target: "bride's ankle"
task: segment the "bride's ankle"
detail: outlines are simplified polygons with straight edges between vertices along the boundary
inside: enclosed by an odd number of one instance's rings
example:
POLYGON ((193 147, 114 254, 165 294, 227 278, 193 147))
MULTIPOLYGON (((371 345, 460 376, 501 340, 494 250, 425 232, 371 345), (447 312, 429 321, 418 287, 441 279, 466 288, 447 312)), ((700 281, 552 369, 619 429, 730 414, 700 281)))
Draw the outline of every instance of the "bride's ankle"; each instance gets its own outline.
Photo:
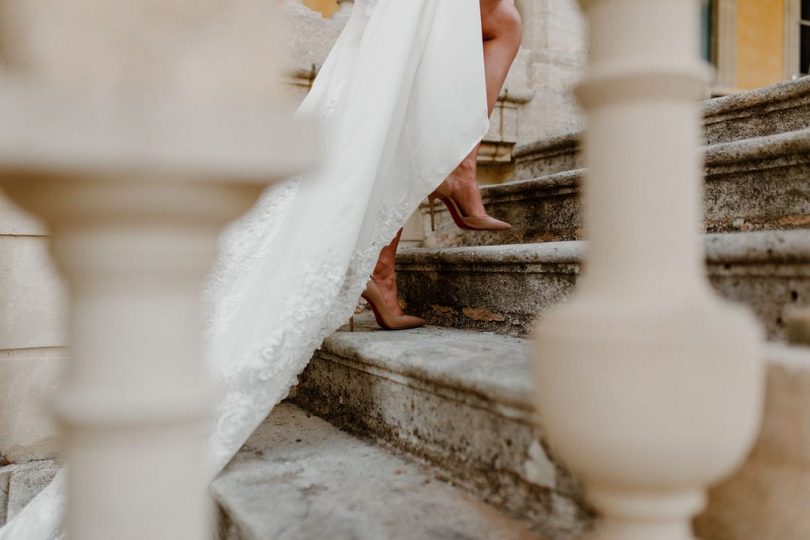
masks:
POLYGON ((386 290, 391 289, 396 289, 396 276, 394 272, 385 270, 383 271, 376 271, 372 274, 371 278, 379 288, 386 290))
POLYGON ((437 190, 440 193, 447 196, 453 196, 463 192, 468 192, 473 187, 477 188, 477 178, 473 175, 461 174, 461 172, 457 170, 448 177, 440 186, 437 190))

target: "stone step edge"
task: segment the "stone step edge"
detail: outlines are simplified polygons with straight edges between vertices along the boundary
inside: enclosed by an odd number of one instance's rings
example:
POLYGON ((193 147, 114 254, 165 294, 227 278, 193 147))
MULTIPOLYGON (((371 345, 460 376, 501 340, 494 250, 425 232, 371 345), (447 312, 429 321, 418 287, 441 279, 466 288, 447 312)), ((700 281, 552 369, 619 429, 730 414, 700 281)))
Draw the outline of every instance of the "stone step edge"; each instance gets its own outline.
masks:
POLYGON ((705 101, 703 109, 704 113, 704 124, 722 122, 734 118, 742 118, 756 116, 761 113, 763 109, 767 111, 776 111, 787 110, 810 103, 810 77, 805 77, 792 81, 788 81, 765 87, 705 101))
MULTIPOLYGON (((810 163, 810 128, 772 135, 768 135, 730 142, 713 144, 706 147, 704 156, 707 181, 711 181, 713 176, 732 174, 738 172, 764 171, 797 164, 810 163)), ((517 201, 528 196, 534 197, 537 192, 548 192, 556 195, 578 191, 587 169, 578 168, 572 170, 554 173, 538 177, 517 180, 501 184, 481 186, 481 192, 484 203, 496 201, 517 201)), ((437 204, 435 208, 436 212, 447 212, 443 204, 437 204)), ((426 214, 430 211, 426 201, 421 207, 421 213, 426 214)))
MULTIPOLYGON (((810 163, 810 128, 735 141, 713 144, 705 147, 704 154, 706 173, 708 177, 718 174, 729 174, 741 171, 762 170, 802 163, 810 163), (752 167, 752 163, 759 163, 759 167, 752 167)), ((575 188, 587 169, 579 168, 566 171, 494 185, 481 186, 482 195, 509 193, 520 193, 528 184, 538 189, 546 189, 575 188)))
POLYGON ((545 157, 551 157, 578 152, 580 150, 584 133, 580 131, 573 132, 515 146, 512 153, 515 163, 519 163, 525 159, 541 155, 545 157))
MULTIPOLYGON (((343 346, 337 351, 328 337, 315 355, 325 360, 406 386, 479 409, 496 413, 507 418, 532 424, 535 420, 530 388, 516 390, 500 386, 496 380, 491 388, 474 388, 461 378, 448 382, 445 375, 435 375, 430 372, 419 372, 411 369, 391 367, 389 359, 364 355, 349 347, 343 346)), ((528 350, 528 339, 522 338, 491 334, 494 339, 502 340, 507 339, 526 344, 528 350)), ((447 331, 447 328, 435 327, 437 331, 447 331)), ((454 330, 463 333, 472 332, 467 330, 454 330)))
MULTIPOLYGON (((767 389, 764 406, 763 425, 751 453, 735 474, 713 489, 712 501, 705 513, 699 519, 700 531, 708 531, 718 527, 723 528, 725 522, 741 512, 753 512, 755 519, 768 521, 768 527, 784 526, 786 519, 797 517, 788 509, 798 504, 806 507, 810 500, 797 501, 794 496, 801 492, 797 487, 810 471, 810 447, 800 431, 784 429, 784 426, 806 425, 810 419, 810 361, 810 348, 792 346, 768 341, 763 348, 763 362, 767 380, 767 389), (776 507, 759 508, 761 497, 736 497, 741 490, 767 493, 769 497, 784 503, 785 511, 775 511, 776 507), (778 475, 784 470, 804 471, 791 484, 785 485, 769 481, 763 474, 768 474, 768 470, 778 475)), ((365 433, 360 435, 376 440, 381 444, 386 444, 389 433, 385 431, 381 433, 365 433)), ((403 451, 402 447, 394 445, 393 451, 403 451)))
MULTIPOLYGON (((246 540, 254 538, 286 538, 284 526, 273 525, 273 520, 286 521, 314 518, 322 522, 332 513, 323 513, 318 517, 290 512, 297 505, 311 505, 310 499, 322 494, 328 498, 338 496, 346 487, 329 476, 335 469, 323 470, 324 462, 314 464, 315 475, 308 473, 306 464, 314 455, 328 451, 335 455, 328 459, 342 459, 347 451, 355 459, 342 462, 354 468, 360 459, 365 461, 365 473, 354 477, 360 484, 387 490, 398 479, 415 474, 422 489, 431 490, 441 498, 458 496, 463 510, 473 512, 482 519, 527 530, 532 525, 521 517, 514 518, 490 505, 489 511, 480 512, 486 505, 472 491, 443 478, 435 466, 387 444, 350 433, 290 402, 284 402, 274 409, 233 460, 211 485, 211 494, 219 509, 219 540, 246 540), (301 493, 298 501, 289 501, 293 506, 273 507, 284 514, 269 514, 262 507, 269 497, 288 497, 290 488, 301 493), (280 450, 284 456, 268 463, 266 454, 273 454, 278 447, 272 443, 280 440, 282 448, 294 440, 301 448, 280 450), (271 468, 263 467, 267 463, 273 464, 271 468), (271 533, 272 529, 277 529, 278 535, 271 533), (318 489, 319 481, 325 489, 318 489)), ((365 518, 369 509, 364 505, 351 505, 356 514, 365 518)), ((496 535, 501 540, 522 537, 518 530, 504 536, 496 535)), ((296 534, 295 538, 321 538, 311 535, 310 527, 306 535, 296 534)), ((539 536, 523 532, 527 538, 542 540, 539 536)), ((373 516, 380 518, 378 508, 371 510, 373 516)), ((365 489, 353 493, 362 496, 366 495, 365 489)), ((393 487, 394 495, 405 494, 393 487)), ((442 520, 447 517, 439 514, 435 518, 442 520)), ((406 538, 398 534, 389 538, 406 538)), ((338 507, 338 517, 342 517, 338 507)))
POLYGON ((531 353, 527 341, 494 334, 426 326, 418 331, 399 332, 394 345, 390 346, 391 332, 337 332, 334 344, 327 341, 301 376, 299 385, 291 394, 290 401, 342 429, 416 459, 436 469, 441 478, 470 492, 507 513, 550 525, 556 532, 549 538, 572 540, 579 534, 556 534, 586 525, 590 516, 581 502, 581 487, 553 458, 539 436, 532 401, 531 353), (491 403, 482 404, 481 387, 502 385, 503 381, 509 387, 493 395, 486 392, 491 403), (447 390, 447 374, 451 372, 471 372, 466 381, 452 383, 451 391, 447 390), (422 339, 422 343, 411 350, 407 342, 422 339), (420 369, 427 370, 416 377, 406 375, 420 369), (440 346, 450 342, 459 344, 443 350, 440 346), (445 362, 432 361, 449 356, 445 362), (492 385, 481 384, 485 377, 492 385), (513 347, 518 342, 527 347, 513 347), (470 432, 472 426, 481 431, 470 432))
MULTIPOLYGON (((740 489, 749 490, 764 489, 778 500, 795 502, 796 484, 802 483, 801 476, 793 483, 784 487, 760 478, 764 467, 769 467, 778 474, 785 467, 810 473, 810 449, 798 431, 781 429, 786 425, 804 425, 810 418, 810 375, 810 348, 790 346, 769 341, 762 350, 763 366, 766 372, 768 390, 765 405, 764 423, 751 454, 734 476, 715 488, 713 493, 739 493, 740 489), (780 461, 774 461, 775 455, 780 461)), ((465 463, 463 456, 455 456, 456 462, 436 448, 425 452, 423 447, 409 445, 407 437, 401 441, 390 430, 397 425, 396 421, 387 426, 359 428, 355 425, 340 424, 343 419, 326 415, 327 420, 351 431, 355 429, 359 436, 369 438, 398 452, 409 454, 418 460, 450 475, 450 482, 466 489, 475 490, 475 483, 462 474, 458 479, 454 476, 465 463)), ((749 505, 757 499, 720 496, 701 517, 702 530, 708 530, 739 512, 759 511, 749 505)), ((781 524, 786 512, 775 513, 765 508, 758 518, 774 525, 781 524)), ((526 477, 506 468, 500 474, 512 474, 517 481, 535 483, 526 477)), ((577 492, 559 491, 562 496, 572 496, 577 492)), ((562 488, 555 484, 554 491, 562 488)), ((361 364, 354 369, 364 369, 361 364)), ((809 499, 801 504, 810 504, 809 499)), ((518 516, 521 511, 513 510, 518 516)))
MULTIPOLYGON (((800 107, 810 102, 810 76, 794 81, 790 81, 772 86, 705 101, 703 105, 704 125, 714 124, 730 120, 758 116, 764 111, 770 112, 787 110, 800 107)), ((583 131, 577 131, 520 145, 515 147, 512 154, 516 163, 536 155, 548 157, 575 152, 580 149, 583 131)))
MULTIPOLYGON (((417 269, 420 264, 428 267, 467 265, 499 266, 520 264, 536 266, 535 270, 541 271, 544 265, 579 265, 584 259, 587 241, 582 240, 485 246, 468 246, 444 248, 403 248, 397 256, 397 266, 417 269)), ((713 265, 771 264, 799 263, 810 262, 810 231, 799 229, 795 230, 783 230, 719 233, 703 234, 706 251, 706 262, 713 265)))
POLYGON ((810 128, 805 128, 792 131, 737 140, 709 145, 705 147, 705 163, 708 175, 720 173, 735 172, 739 170, 751 170, 750 163, 757 162, 763 162, 759 169, 765 169, 797 163, 810 163, 810 128), (774 161, 778 163, 767 166, 774 161))
MULTIPOLYGON (((783 456, 790 466, 807 470, 810 459, 810 448, 801 442, 801 434, 780 429, 783 425, 798 425, 796 414, 810 418, 810 408, 796 406, 810 402, 810 349, 789 346, 769 341, 763 349, 763 361, 767 376, 769 389, 766 408, 765 423, 752 456, 727 486, 720 486, 734 493, 740 489, 736 482, 751 477, 751 471, 761 470, 763 458, 767 462, 773 454, 783 456)), ((410 455, 421 462, 435 467, 449 476, 448 481, 471 491, 482 489, 479 478, 468 470, 472 463, 479 463, 450 442, 450 446, 437 448, 415 444, 406 433, 398 434, 399 421, 390 416, 408 413, 397 408, 377 414, 381 425, 350 422, 344 414, 323 413, 316 404, 312 411, 335 425, 389 448, 393 451, 410 455)), ((554 482, 550 484, 543 480, 548 474, 536 476, 542 468, 529 472, 524 465, 517 468, 502 464, 497 477, 502 481, 492 493, 487 492, 483 498, 519 516, 538 511, 532 506, 523 507, 508 499, 500 500, 502 489, 528 496, 523 490, 530 486, 539 486, 553 491, 552 500, 562 505, 561 497, 576 500, 580 492, 568 474, 554 461, 548 462, 550 454, 544 454, 547 459, 531 458, 539 463, 554 463, 554 482)), ((319 358, 338 370, 340 366, 351 366, 351 370, 374 377, 384 376, 386 380, 414 388, 418 399, 424 399, 427 393, 424 388, 425 374, 420 375, 419 380, 410 385, 402 369, 391 369, 393 376, 385 376, 387 362, 384 357, 370 359, 371 366, 363 359, 366 355, 354 355, 351 361, 332 364, 338 355, 330 354, 319 358)), ((709 523, 724 519, 728 514, 728 508, 720 504, 711 506, 701 519, 709 523)), ((521 423, 538 434, 539 416, 533 416, 521 423)), ((795 494, 795 489, 776 494, 779 499, 795 494)), ((529 394, 520 398, 532 408, 530 387, 529 394)), ((344 342, 340 353, 344 355, 351 349, 344 342)), ((487 413, 497 415, 499 408, 489 407, 487 413)), ((524 362, 531 363, 531 352, 527 350, 524 362)), ((454 330, 460 334, 479 334, 473 331, 454 330)), ((365 408, 355 410, 355 415, 362 415, 365 408)), ((384 339, 386 334, 378 331, 379 339, 384 339)), ((507 416, 503 422, 516 422, 507 416)), ((766 512, 763 519, 774 518, 766 512)), ((528 446, 528 457, 534 456, 528 446)), ((339 393, 331 398, 339 401, 339 393)), ((577 519, 587 521, 581 514, 577 519)))
MULTIPOLYGON (((444 382, 444 375, 431 375, 431 371, 420 373, 410 370, 391 366, 391 360, 384 357, 374 357, 362 354, 344 343, 336 350, 328 338, 315 354, 322 359, 331 362, 422 391, 432 393, 438 396, 502 415, 507 418, 533 424, 538 422, 532 396, 531 384, 509 396, 507 389, 497 392, 487 392, 482 395, 481 389, 468 387, 463 380, 455 381, 451 386, 444 382), (484 401, 498 402, 494 407, 484 401)), ((799 347, 779 342, 768 341, 764 345, 764 356, 766 365, 778 367, 789 372, 806 372, 810 377, 810 347, 799 347)), ((531 338, 520 338, 480 332, 473 330, 452 330, 460 334, 483 334, 499 340, 512 340, 526 345, 526 361, 531 362, 531 338)), ((435 327, 435 331, 448 331, 444 328, 435 327)), ((810 463, 810 453, 807 457, 810 463)), ((810 411, 806 412, 810 418, 810 411)), ((434 327, 425 327, 429 330, 434 327)))

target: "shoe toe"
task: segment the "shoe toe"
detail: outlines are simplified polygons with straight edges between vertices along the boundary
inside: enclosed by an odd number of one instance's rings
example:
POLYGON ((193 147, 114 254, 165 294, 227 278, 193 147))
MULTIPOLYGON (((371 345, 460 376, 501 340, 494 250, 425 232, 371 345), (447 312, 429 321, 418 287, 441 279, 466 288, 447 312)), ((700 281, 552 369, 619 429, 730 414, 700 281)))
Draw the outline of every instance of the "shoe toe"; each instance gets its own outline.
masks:
POLYGON ((406 316, 406 322, 409 328, 417 328, 422 327, 426 325, 426 321, 421 318, 413 316, 406 316))
POLYGON ((494 230, 504 231, 505 230, 509 230, 513 227, 509 223, 493 218, 493 224, 494 230))

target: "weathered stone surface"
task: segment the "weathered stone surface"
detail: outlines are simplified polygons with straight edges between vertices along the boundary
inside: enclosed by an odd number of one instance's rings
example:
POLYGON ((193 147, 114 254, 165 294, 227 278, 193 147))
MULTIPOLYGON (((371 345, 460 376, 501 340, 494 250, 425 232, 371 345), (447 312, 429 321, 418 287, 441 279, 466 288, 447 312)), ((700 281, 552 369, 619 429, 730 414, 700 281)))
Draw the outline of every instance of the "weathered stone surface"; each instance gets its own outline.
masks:
POLYGON ((810 78, 802 78, 768 87, 707 101, 704 107, 704 125, 707 140, 711 144, 786 132, 810 127, 810 78))
MULTIPOLYGON (((536 316, 549 306, 562 301, 570 294, 575 284, 585 247, 582 241, 570 241, 520 245, 404 250, 398 258, 399 285, 408 312, 424 317, 432 324, 494 331, 514 335, 528 334, 536 316), (486 317, 469 315, 485 313, 486 317)), ((785 330, 783 311, 787 306, 810 303, 810 234, 801 230, 713 234, 706 237, 708 273, 713 284, 724 297, 747 304, 759 318, 771 339, 783 339, 785 330)))
POLYGON ((441 468, 451 480, 479 494, 484 500, 532 520, 552 539, 576 538, 589 521, 588 511, 584 509, 580 487, 550 456, 534 424, 533 414, 530 352, 527 340, 492 334, 430 327, 405 332, 368 331, 374 322, 359 326, 356 332, 339 332, 326 340, 302 376, 291 401, 349 431, 380 440, 441 468))
MULTIPOLYGON (((790 132, 810 128, 810 79, 803 78, 797 80, 721 98, 705 101, 703 108, 706 144, 711 145, 790 132)), ((568 133, 515 147, 513 154, 515 161, 514 177, 518 180, 529 179, 584 167, 580 153, 582 132, 573 130, 568 133)))
POLYGON ((696 521, 699 537, 714 540, 805 540, 810 537, 810 514, 806 511, 810 505, 810 349, 772 345, 766 350, 769 363, 763 428, 756 444, 744 466, 730 478, 711 490, 709 509, 696 521))
POLYGON ((499 97, 492 114, 488 132, 484 138, 484 143, 502 141, 514 144, 520 140, 521 131, 525 131, 527 126, 523 125, 520 119, 526 117, 524 109, 527 103, 531 102, 535 94, 531 91, 527 77, 530 70, 529 64, 532 53, 523 47, 519 52, 511 69, 505 86, 499 97))
POLYGON ((47 231, 42 223, 20 209, 0 192, 0 315, 0 462, 20 462, 53 458, 55 453, 55 430, 41 403, 44 395, 52 389, 64 354, 62 348, 65 344, 64 287, 54 268, 48 253, 47 231))
POLYGON ((45 237, 6 235, 0 234, 0 297, 3 301, 0 305, 0 350, 41 347, 65 346, 65 321, 64 313, 65 291, 61 280, 58 276, 48 255, 48 243, 45 237))
POLYGON ((8 482, 8 499, 6 516, 9 521, 43 489, 47 486, 59 470, 59 465, 53 460, 45 460, 43 461, 36 461, 10 466, 6 468, 10 474, 8 482))
POLYGON ((724 297, 747 305, 762 323, 770 340, 784 340, 786 330, 784 311, 792 306, 810 305, 810 234, 803 230, 707 235, 707 251, 708 273, 713 285, 724 297))
MULTIPOLYGON (((476 332, 426 328, 415 331, 392 333, 378 331, 340 332, 328 339, 303 376, 294 399, 339 425, 391 443, 399 448, 428 459, 447 470, 452 477, 468 481, 480 461, 474 457, 493 453, 496 466, 510 465, 516 440, 522 445, 532 439, 531 428, 524 427, 525 437, 516 436, 507 411, 519 410, 522 417, 530 412, 529 356, 523 340, 476 332), (479 419, 494 411, 502 416, 500 422, 481 423, 479 419), (473 444, 455 444, 459 434, 474 434, 473 444), (466 460, 455 456, 473 454, 466 460)), ((805 540, 810 534, 810 520, 806 511, 810 497, 810 349, 771 344, 766 349, 768 378, 767 399, 762 431, 750 457, 734 476, 712 490, 709 507, 697 521, 699 537, 714 540, 805 540)), ((558 493, 561 478, 568 478, 561 467, 554 465, 554 475, 543 463, 553 463, 540 445, 541 455, 529 445, 520 447, 519 457, 539 455, 541 459, 529 459, 523 473, 513 473, 521 481, 556 487, 551 496, 551 513, 542 520, 547 525, 559 519, 571 523, 567 515, 583 519, 578 498, 558 493)), ((524 507, 521 511, 537 520, 537 514, 524 507)), ((522 497, 536 496, 536 491, 520 492, 522 497)), ((490 479, 483 483, 484 491, 495 483, 490 479)))
POLYGON ((46 397, 54 391, 58 384, 67 355, 65 349, 53 348, 34 348, 26 349, 0 351, 0 459, 13 463, 54 458, 61 443, 58 433, 45 404, 46 397))
POLYGON ((403 250, 398 257, 397 269, 400 291, 408 312, 422 316, 432 324, 494 331, 514 335, 526 335, 535 316, 544 309, 563 301, 571 292, 576 282, 583 248, 581 242, 556 242, 541 244, 452 248, 432 250, 403 250), (489 317, 469 317, 464 312, 465 308, 487 313, 489 317))
POLYGON ((544 0, 518 2, 523 18, 523 45, 529 52, 527 86, 537 93, 522 114, 520 143, 571 132, 581 128, 584 121, 571 92, 572 86, 582 75, 587 53, 586 24, 579 8, 579 3, 573 0, 544 0))
POLYGON ((795 131, 709 146, 706 152, 705 212, 707 229, 711 232, 805 228, 810 225, 810 129, 795 131))
POLYGON ((516 147, 513 153, 515 163, 514 180, 530 179, 581 168, 583 164, 581 152, 581 135, 578 131, 569 134, 543 139, 516 147))
MULTIPOLYGON (((709 146, 706 151, 705 226, 709 232, 720 232, 804 228, 810 225, 810 129, 709 146)), ((436 230, 431 232, 429 210, 425 204, 421 209, 426 235, 424 247, 472 245, 491 245, 580 239, 584 234, 582 204, 580 193, 584 170, 579 169, 500 185, 482 187, 482 194, 485 205, 491 214, 512 224, 512 230, 498 233, 462 231, 455 226, 444 206, 440 203, 435 206, 436 230)))
POLYGON ((7 522, 7 513, 9 489, 9 483, 11 475, 11 467, 3 467, 0 471, 0 527, 7 522))
POLYGON ((289 404, 281 404, 254 434, 235 459, 213 484, 213 492, 223 514, 222 538, 233 540, 283 539, 288 540, 313 540, 327 537, 337 540, 444 540, 467 539, 494 540, 541 539, 539 535, 531 531, 528 523, 511 519, 467 494, 440 481, 427 469, 353 437, 289 404))

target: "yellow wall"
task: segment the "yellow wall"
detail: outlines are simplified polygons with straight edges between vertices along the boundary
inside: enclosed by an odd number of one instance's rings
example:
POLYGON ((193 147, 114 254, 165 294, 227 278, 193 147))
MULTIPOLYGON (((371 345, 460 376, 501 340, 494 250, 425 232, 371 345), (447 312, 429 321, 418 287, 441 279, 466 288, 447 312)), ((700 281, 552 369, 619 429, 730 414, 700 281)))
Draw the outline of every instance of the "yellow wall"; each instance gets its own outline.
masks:
POLYGON ((784 16, 784 0, 738 0, 737 65, 737 87, 741 89, 750 89, 770 85, 783 80, 784 16))
POLYGON ((331 17, 337 9, 337 0, 304 0, 304 4, 311 9, 319 11, 326 17, 331 17))

